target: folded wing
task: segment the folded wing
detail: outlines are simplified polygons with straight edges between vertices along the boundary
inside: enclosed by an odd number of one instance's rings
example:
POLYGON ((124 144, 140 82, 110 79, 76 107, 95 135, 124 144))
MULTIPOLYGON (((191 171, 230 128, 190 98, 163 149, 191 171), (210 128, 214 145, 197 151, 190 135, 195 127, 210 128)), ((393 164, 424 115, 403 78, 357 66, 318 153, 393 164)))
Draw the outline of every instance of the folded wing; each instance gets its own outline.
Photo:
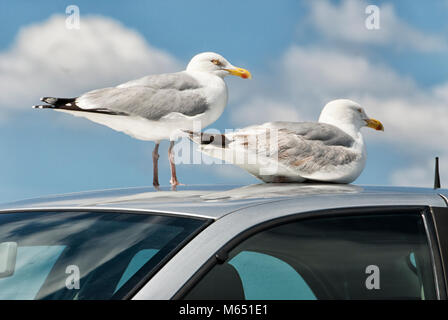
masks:
POLYGON ((229 140, 226 144, 228 148, 238 150, 244 150, 249 153, 253 153, 260 157, 276 158, 282 164, 303 174, 310 174, 322 170, 331 169, 335 167, 348 164, 358 159, 361 155, 353 151, 351 148, 354 143, 354 139, 350 136, 335 126, 323 123, 314 123, 302 122, 298 123, 286 122, 273 122, 258 126, 254 126, 242 129, 233 134, 224 136, 229 140))
POLYGON ((201 91, 201 87, 197 80, 184 72, 155 75, 148 76, 122 84, 116 87, 106 88, 90 91, 76 98, 69 99, 46 97, 41 100, 50 104, 36 107, 43 108, 61 109, 73 112, 83 112, 102 113, 110 115, 117 115, 138 116, 150 120, 156 120, 174 113, 186 116, 195 116, 206 112, 209 108, 208 101, 201 91))

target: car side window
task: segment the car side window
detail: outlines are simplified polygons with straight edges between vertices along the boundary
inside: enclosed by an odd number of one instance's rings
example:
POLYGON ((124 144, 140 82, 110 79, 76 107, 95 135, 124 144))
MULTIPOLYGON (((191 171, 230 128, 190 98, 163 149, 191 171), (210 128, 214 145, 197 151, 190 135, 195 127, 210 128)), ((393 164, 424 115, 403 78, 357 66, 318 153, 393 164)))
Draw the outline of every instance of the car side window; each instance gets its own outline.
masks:
POLYGON ((279 299, 306 300, 316 300, 316 297, 301 275, 288 263, 272 255, 251 251, 242 251, 232 258, 229 262, 236 270, 242 282, 245 298, 249 300, 268 299, 272 300, 279 299))
POLYGON ((230 251, 225 262, 216 265, 185 295, 184 299, 291 299, 298 300, 329 299, 436 299, 436 294, 431 256, 421 212, 413 213, 372 214, 347 216, 337 216, 302 219, 269 228, 255 234, 244 240, 230 251))
POLYGON ((131 260, 126 269, 122 275, 114 291, 114 293, 118 291, 132 276, 156 254, 160 251, 157 249, 143 249, 138 252, 131 260))
POLYGON ((18 248, 17 257, 14 274, 12 276, 0 279, 0 300, 19 299, 33 299, 36 295, 59 257, 65 248, 65 245, 58 245, 44 246, 22 246, 18 248), (29 275, 35 275, 32 277, 29 275))

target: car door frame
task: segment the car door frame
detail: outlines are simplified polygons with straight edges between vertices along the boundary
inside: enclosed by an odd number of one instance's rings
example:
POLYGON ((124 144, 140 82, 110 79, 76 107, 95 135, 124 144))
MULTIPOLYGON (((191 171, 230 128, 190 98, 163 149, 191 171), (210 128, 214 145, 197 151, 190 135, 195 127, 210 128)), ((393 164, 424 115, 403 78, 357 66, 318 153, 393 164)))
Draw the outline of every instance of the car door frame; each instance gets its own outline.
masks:
POLYGON ((441 267, 444 280, 444 286, 447 291, 448 285, 448 207, 430 207, 432 222, 432 226, 438 246, 441 264, 441 267))
MULTIPOLYGON (((443 268, 439 237, 437 235, 437 230, 434 221, 434 214, 431 206, 414 206, 402 205, 392 206, 367 206, 327 209, 296 213, 268 220, 255 225, 250 228, 245 230, 230 240, 215 253, 175 294, 171 299, 181 300, 215 265, 224 263, 228 258, 230 251, 243 241, 255 234, 273 227, 288 223, 305 219, 336 216, 340 217, 347 216, 375 214, 399 214, 420 213, 423 221, 430 253, 437 299, 442 300, 447 299, 446 273, 448 268, 443 268)), ((448 262, 448 246, 446 249, 446 262, 448 262)), ((442 239, 448 242, 448 235, 442 239)))

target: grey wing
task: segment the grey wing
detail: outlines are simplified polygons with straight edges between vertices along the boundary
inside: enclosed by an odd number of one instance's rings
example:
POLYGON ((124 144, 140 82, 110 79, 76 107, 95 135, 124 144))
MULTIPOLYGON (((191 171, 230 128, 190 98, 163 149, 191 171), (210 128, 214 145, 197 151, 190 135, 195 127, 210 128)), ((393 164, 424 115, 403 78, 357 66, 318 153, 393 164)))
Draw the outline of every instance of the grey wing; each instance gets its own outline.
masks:
POLYGON ((354 144, 354 139, 349 135, 344 132, 338 128, 332 125, 324 123, 308 122, 272 122, 263 125, 266 127, 275 128, 279 130, 288 130, 292 132, 296 135, 301 136, 306 140, 311 141, 319 141, 326 145, 331 146, 339 146, 350 147, 354 144))
POLYGON ((198 87, 189 80, 196 81, 186 74, 178 73, 163 75, 151 76, 136 80, 132 85, 120 86, 113 88, 107 88, 91 91, 82 95, 76 99, 76 105, 86 111, 94 109, 95 110, 111 114, 124 114, 134 116, 139 116, 151 120, 157 120, 169 114, 174 112, 182 114, 186 116, 194 116, 203 113, 208 110, 209 106, 206 97, 202 95, 198 87), (148 85, 152 83, 152 87, 148 85))
MULTIPOLYGON (((278 161, 301 172, 310 174, 326 167, 332 167, 347 164, 359 158, 361 156, 347 148, 352 147, 354 140, 350 136, 338 128, 329 124, 317 123, 306 123, 276 122, 256 128, 256 140, 251 139, 257 143, 250 143, 250 133, 246 133, 243 130, 233 136, 234 142, 254 151, 257 155, 261 155, 271 157, 277 157, 278 161), (259 129, 264 127, 264 131, 259 129)), ((254 130, 253 126, 250 131, 254 130)))
POLYGON ((118 85, 117 88, 126 88, 136 86, 141 86, 150 87, 156 89, 165 89, 186 90, 197 89, 201 87, 201 86, 197 80, 185 72, 183 70, 182 72, 162 74, 150 75, 118 85))

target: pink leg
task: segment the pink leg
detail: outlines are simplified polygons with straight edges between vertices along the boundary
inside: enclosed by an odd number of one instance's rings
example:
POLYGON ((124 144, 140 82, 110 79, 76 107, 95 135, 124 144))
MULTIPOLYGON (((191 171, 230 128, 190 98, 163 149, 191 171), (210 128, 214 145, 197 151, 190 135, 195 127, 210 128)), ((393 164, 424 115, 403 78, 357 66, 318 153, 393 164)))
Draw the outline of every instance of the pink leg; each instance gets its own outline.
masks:
POLYGON ((170 183, 174 188, 178 185, 180 185, 176 175, 176 170, 174 160, 174 154, 172 150, 172 149, 174 145, 174 141, 170 141, 170 146, 168 150, 168 155, 170 163, 171 175, 170 183))
POLYGON ((159 186, 158 175, 158 162, 159 156, 158 151, 159 147, 159 143, 157 143, 156 142, 155 147, 152 153, 153 161, 153 185, 157 190, 159 186))

